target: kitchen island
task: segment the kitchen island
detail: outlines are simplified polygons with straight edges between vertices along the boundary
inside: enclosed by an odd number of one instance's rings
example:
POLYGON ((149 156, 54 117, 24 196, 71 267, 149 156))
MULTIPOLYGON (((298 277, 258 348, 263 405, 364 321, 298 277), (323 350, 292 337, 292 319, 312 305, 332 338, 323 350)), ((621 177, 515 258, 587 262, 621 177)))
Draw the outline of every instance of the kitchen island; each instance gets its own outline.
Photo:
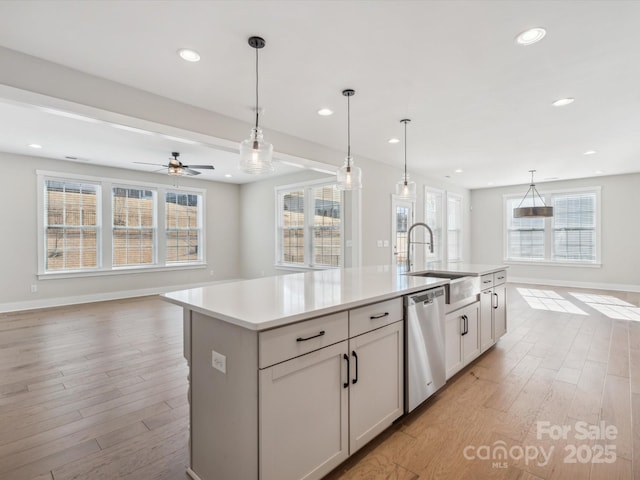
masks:
MULTIPOLYGON (((448 284, 450 279, 408 275, 392 266, 367 267, 316 271, 218 284, 165 294, 163 298, 184 307, 185 355, 190 365, 190 475, 197 480, 230 479, 320 479, 404 414, 404 331, 403 296, 448 284)), ((453 266, 425 266, 424 271, 462 273, 483 278, 505 269, 501 266, 457 264, 453 266)))

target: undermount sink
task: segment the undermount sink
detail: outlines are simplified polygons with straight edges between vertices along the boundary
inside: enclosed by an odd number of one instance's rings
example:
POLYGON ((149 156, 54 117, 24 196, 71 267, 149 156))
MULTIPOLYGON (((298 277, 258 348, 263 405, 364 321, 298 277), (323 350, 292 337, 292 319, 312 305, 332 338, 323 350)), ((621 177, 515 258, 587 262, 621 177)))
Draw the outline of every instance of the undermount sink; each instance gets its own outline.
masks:
POLYGON ((407 275, 416 276, 426 277, 445 278, 452 280, 467 277, 469 276, 464 274, 448 273, 426 272, 414 272, 407 275))
POLYGON ((407 274, 413 276, 449 279, 449 283, 445 285, 446 301, 447 304, 466 303, 471 298, 480 294, 480 277, 467 275, 458 273, 423 271, 421 272, 411 272, 407 274))

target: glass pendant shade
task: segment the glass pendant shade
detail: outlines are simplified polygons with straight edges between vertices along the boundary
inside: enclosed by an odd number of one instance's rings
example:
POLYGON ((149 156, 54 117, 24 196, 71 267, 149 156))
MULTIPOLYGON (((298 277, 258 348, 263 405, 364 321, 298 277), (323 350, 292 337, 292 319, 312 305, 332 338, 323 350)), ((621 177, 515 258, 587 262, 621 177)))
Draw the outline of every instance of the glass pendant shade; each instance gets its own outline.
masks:
POLYGON ((254 127, 251 131, 250 138, 243 141, 240 145, 240 162, 239 166, 242 171, 246 173, 255 175, 266 174, 274 172, 274 167, 272 161, 273 145, 264 141, 262 130, 254 127))
POLYGON ((410 180, 408 174, 405 178, 405 176, 396 183, 396 196, 401 199, 415 201, 416 197, 416 183, 410 180))
POLYGON ((356 190, 362 188, 362 172, 361 168, 354 166, 352 157, 347 157, 343 166, 337 171, 337 190, 356 190))

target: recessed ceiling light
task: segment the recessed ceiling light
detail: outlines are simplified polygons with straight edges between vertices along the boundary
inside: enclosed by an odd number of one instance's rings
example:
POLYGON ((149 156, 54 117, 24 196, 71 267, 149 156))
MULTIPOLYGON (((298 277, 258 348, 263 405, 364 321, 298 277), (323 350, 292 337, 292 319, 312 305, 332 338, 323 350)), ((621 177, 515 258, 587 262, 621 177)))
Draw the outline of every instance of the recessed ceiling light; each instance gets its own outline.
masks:
POLYGON ((38 144, 32 143, 34 144, 29 144, 28 146, 35 149, 41 149, 42 147, 43 146, 38 144))
POLYGON ((317 111, 318 115, 323 116, 329 116, 333 114, 334 113, 333 110, 332 110, 328 108, 322 108, 317 111))
POLYGON ((392 144, 396 144, 400 142, 401 141, 397 138, 392 138, 388 140, 388 143, 392 144))
POLYGON ((546 30, 540 27, 536 27, 525 31, 519 34, 516 38, 516 42, 521 45, 527 46, 536 43, 544 38, 546 34, 546 30))
POLYGON ((225 176, 224 174, 225 178, 232 178, 232 175, 230 174, 225 174, 225 176))
POLYGON ((604 173, 604 171, 600 170, 596 170, 594 173, 599 175, 604 173))
POLYGON ((592 155, 598 153, 594 150, 588 150, 583 153, 583 155, 592 155))
POLYGON ((183 60, 191 62, 198 62, 201 58, 198 52, 195 51, 190 49, 182 48, 184 49, 179 49, 177 52, 178 54, 183 60))
POLYGON ((565 106, 570 104, 574 102, 575 100, 574 98, 568 97, 569 98, 564 98, 554 101, 552 105, 555 106, 565 106))
POLYGON ((455 173, 461 173, 464 171, 461 169, 457 169, 456 168, 455 173))

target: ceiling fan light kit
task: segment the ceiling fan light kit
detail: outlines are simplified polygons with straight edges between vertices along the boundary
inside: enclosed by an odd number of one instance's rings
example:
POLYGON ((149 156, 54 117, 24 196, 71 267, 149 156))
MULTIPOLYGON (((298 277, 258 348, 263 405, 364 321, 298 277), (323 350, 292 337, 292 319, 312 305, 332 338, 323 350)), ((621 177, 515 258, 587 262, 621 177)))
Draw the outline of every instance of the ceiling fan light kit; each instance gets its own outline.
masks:
POLYGON ((248 39, 248 43, 256 52, 256 88, 255 93, 256 99, 255 116, 255 127, 251 129, 250 137, 241 142, 240 147, 240 162, 239 167, 243 172, 254 175, 269 174, 275 171, 272 161, 273 145, 264 140, 262 129, 259 126, 259 100, 258 51, 266 45, 264 38, 253 36, 248 39))
POLYGON ((347 133, 348 140, 347 153, 344 164, 337 172, 337 186, 338 190, 356 190, 362 188, 362 173, 361 168, 355 166, 351 155, 350 136, 350 99, 356 92, 352 89, 344 89, 341 94, 347 97, 348 112, 347 133))
POLYGON ((553 217, 553 207, 545 205, 544 201, 536 189, 533 178, 534 174, 536 170, 530 170, 531 176, 531 183, 528 190, 517 208, 513 209, 513 218, 536 218, 553 217), (530 192, 531 194, 532 202, 532 206, 522 207, 522 203, 526 200, 530 192), (536 196, 538 197, 542 205, 540 206, 535 206, 536 196))

